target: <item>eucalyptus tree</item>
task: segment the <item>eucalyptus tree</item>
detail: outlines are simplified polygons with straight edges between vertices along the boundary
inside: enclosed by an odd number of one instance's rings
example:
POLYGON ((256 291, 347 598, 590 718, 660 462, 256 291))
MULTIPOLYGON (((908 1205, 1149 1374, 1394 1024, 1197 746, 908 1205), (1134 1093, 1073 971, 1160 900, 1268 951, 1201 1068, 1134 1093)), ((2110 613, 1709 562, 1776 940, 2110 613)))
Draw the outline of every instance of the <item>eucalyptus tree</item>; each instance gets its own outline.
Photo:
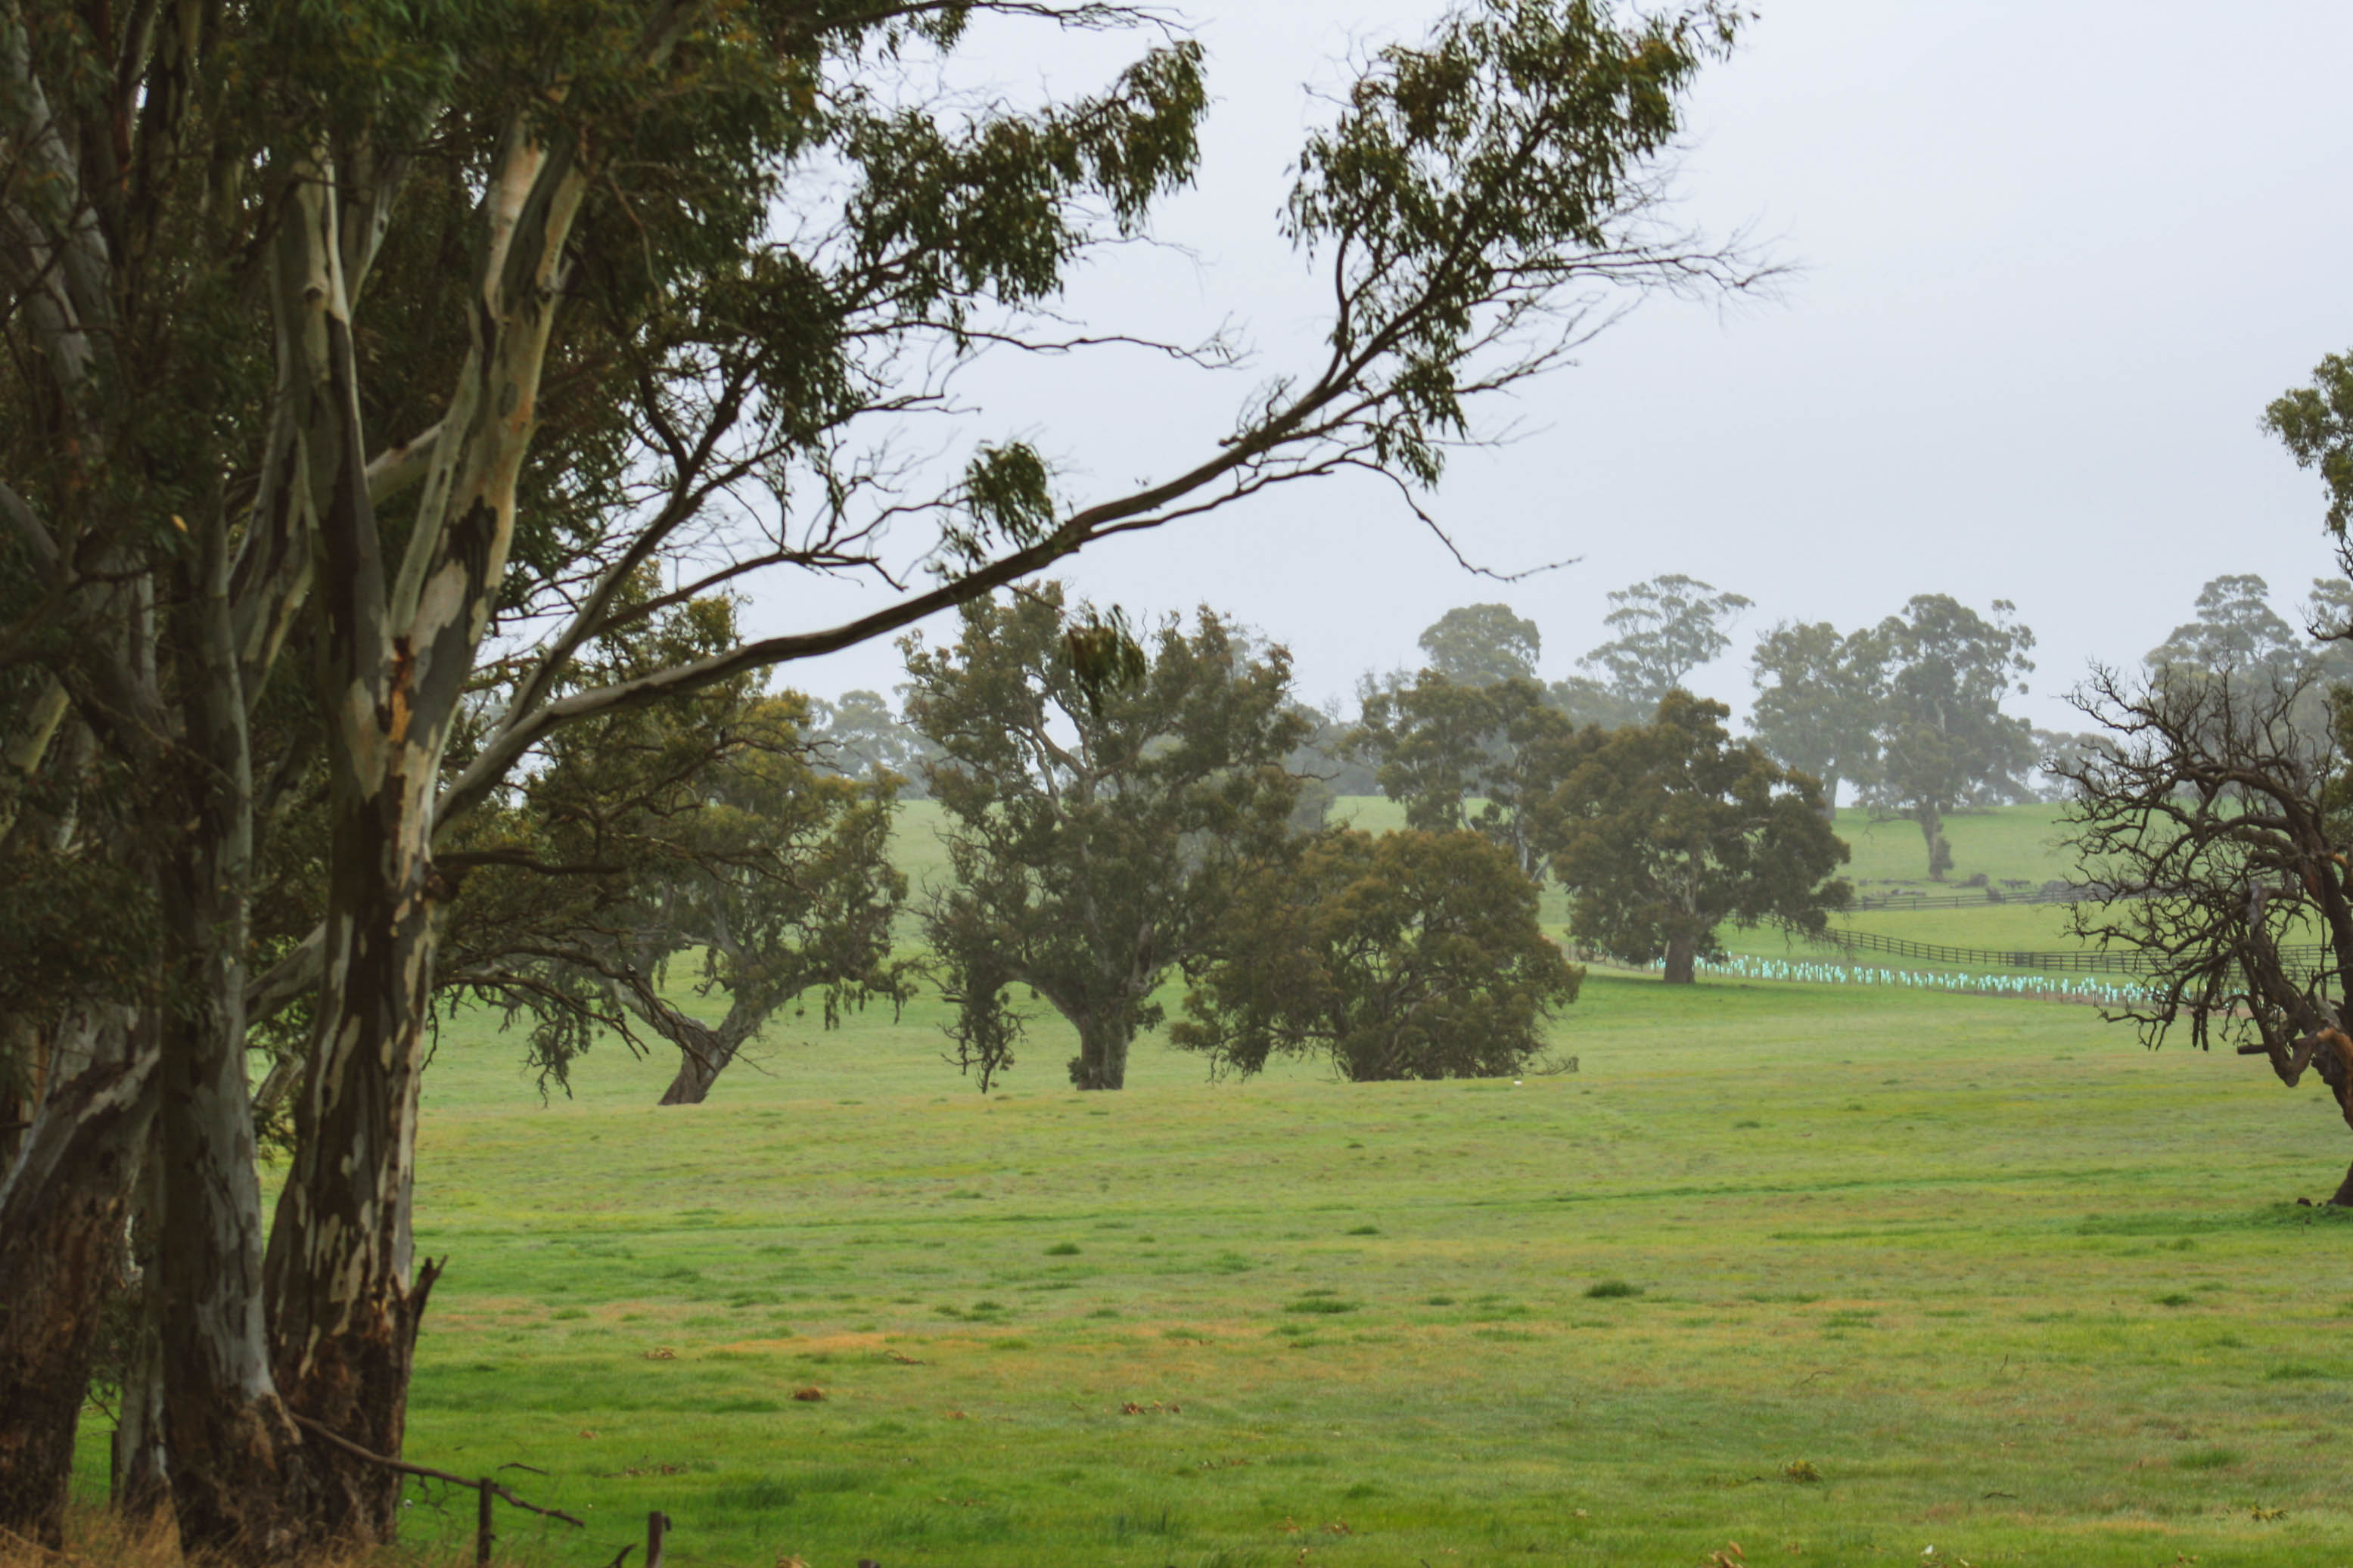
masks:
POLYGON ((1015 1003, 1016 987, 1043 998, 1078 1034, 1070 1080, 1080 1089, 1121 1089, 1133 1038, 1162 1019, 1153 994, 1171 969, 1208 951, 1240 879, 1290 853, 1303 780, 1283 765, 1307 731, 1290 693, 1289 656, 1278 647, 1255 653, 1227 622, 1205 608, 1189 634, 1173 619, 1153 631, 1131 664, 1107 668, 1091 662, 1110 624, 1067 604, 1058 584, 963 607, 956 643, 937 649, 908 640, 909 715, 944 757, 929 768, 932 792, 943 809, 953 881, 933 890, 923 926, 957 1016, 950 1030, 960 1063, 986 1088, 1011 1065, 1027 1020, 1015 1003))
POLYGON ((1410 830, 1377 836, 1344 828, 1315 836, 1295 858, 1244 882, 1223 920, 1213 957, 1187 965, 1192 983, 1170 1041, 1209 1058, 1213 1074, 1253 1075, 1277 1057, 1321 1057, 1344 1079, 1357 1082, 1510 1076, 1544 1050, 1546 1025, 1577 995, 1585 972, 1568 963, 1538 923, 1538 890, 1502 847, 1469 832, 1410 830))
POLYGON ((1781 764, 1820 781, 1825 812, 1834 813, 1841 784, 1868 787, 1877 773, 1885 649, 1874 628, 1842 634, 1829 623, 1784 623, 1761 636, 1752 656, 1751 677, 1757 694, 1748 721, 1761 745, 1781 764))
POLYGON ((1427 668, 1459 686, 1480 686, 1512 679, 1534 680, 1542 636, 1535 623, 1520 616, 1504 605, 1490 603, 1452 608, 1421 633, 1417 640, 1429 662, 1427 668))
MULTIPOLYGON (((2289 1089, 2312 1072, 2353 1126, 2353 1022, 2342 1003, 2353 976, 2353 889, 2345 868, 2352 847, 2341 741, 2314 734, 2296 721, 2309 670, 2283 680, 2221 676, 2201 682, 2138 681, 2102 669, 2075 696, 2079 708, 2102 725, 2105 744, 2058 765, 2073 788, 2066 820, 2085 879, 2101 894, 2074 905, 2078 935, 2141 956, 2141 986, 2108 1016, 2133 1023, 2152 1050, 2185 1027, 2195 1048, 2226 1043, 2242 1056, 2262 1056, 2289 1089)), ((2353 1207, 2353 1169, 2327 1202, 2353 1207)))
POLYGON ((1943 816, 1960 805, 1995 804, 2028 795, 2025 775, 2040 760, 2028 721, 2001 711, 2003 700, 2014 690, 2023 693, 2034 634, 2015 619, 2015 605, 1997 599, 1984 616, 1944 595, 1921 595, 1908 601, 1902 615, 1884 619, 1875 634, 1885 653, 1884 697, 1880 707, 1878 773, 1865 796, 1875 805, 1910 818, 1922 831, 1931 877, 1940 880, 1952 865, 1949 847, 1942 833, 1943 816))
MULTIPOLYGON (((671 702, 616 711, 556 731, 535 765, 454 833, 435 863, 460 884, 440 933, 436 987, 442 999, 483 1001, 532 1019, 530 1055, 547 1082, 568 1083, 572 1064, 604 1030, 638 1047, 647 1030, 678 1053, 679 1067, 660 1103, 700 1103, 745 1046, 786 1006, 803 1015, 812 998, 828 1027, 848 1008, 905 999, 905 965, 890 958, 907 880, 888 858, 898 780, 887 773, 857 779, 828 771, 828 747, 813 738, 809 703, 794 693, 765 693, 754 672, 671 702), (672 971, 692 965, 694 1002, 673 994, 672 971)), ((714 598, 683 605, 582 661, 585 682, 625 679, 630 668, 655 668, 734 640, 734 605, 714 598)))
POLYGON ((1600 672, 1609 689, 1620 700, 1648 712, 1673 690, 1683 688, 1691 671, 1713 661, 1732 645, 1724 626, 1751 606, 1751 600, 1680 574, 1668 574, 1607 595, 1613 608, 1603 620, 1617 635, 1585 656, 1579 665, 1600 672))
POLYGON ((1572 894, 1572 933, 1591 947, 1638 964, 1662 961, 1667 984, 1692 984, 1697 960, 1722 956, 1720 927, 1777 918, 1819 932, 1829 911, 1846 906, 1852 889, 1832 874, 1850 854, 1824 819, 1817 781, 1780 767, 1752 743, 1735 742, 1724 727, 1726 707, 1677 691, 1670 694, 1651 724, 1580 734, 1577 756, 1549 796, 1535 807, 1541 841, 1551 851, 1553 871, 1572 894))
POLYGON ((2289 390, 2265 406, 2263 427, 2280 440, 2298 467, 2317 471, 2327 497, 2324 521, 2331 534, 2341 542, 2347 538, 2348 521, 2353 521, 2353 354, 2324 354, 2307 384, 2289 390))
MULTIPOLYGON (((957 359, 996 341, 1053 347, 1037 312, 1093 241, 1141 230, 1155 200, 1190 177, 1205 94, 1194 45, 1164 42, 1092 98, 968 114, 910 100, 906 86, 980 14, 1115 26, 1140 14, 1088 1, 588 0, 556 31, 516 4, 179 6, 12 0, 0 13, 1 556, 10 765, 94 800, 101 767, 119 770, 125 830, 78 852, 119 860, 154 911, 152 1004, 111 1025, 115 1150, 159 1127, 169 1481, 185 1543, 264 1559, 392 1532, 395 1479, 307 1432, 397 1456, 414 1339, 432 1274, 415 1262, 409 1202, 438 918, 453 889, 434 858, 561 729, 897 631, 1119 533, 1164 525, 1286 481, 1366 467, 1425 488, 1484 396, 1562 362, 1608 288, 1738 289, 1753 273, 1660 226, 1656 158, 1677 136, 1682 92, 1735 26, 1713 3, 1627 23, 1582 0, 1474 0, 1419 44, 1383 49, 1304 152, 1282 225, 1331 291, 1324 350, 1244 401, 1227 437, 1127 493, 1074 499, 1033 447, 975 434, 967 464, 928 497, 892 491, 902 468, 874 432, 932 405, 957 359), (585 648, 640 617, 765 572, 870 571, 903 587, 865 616, 780 633, 596 686, 566 679, 585 648), (253 974, 253 884, 280 797, 313 763, 325 786, 319 922, 269 973, 253 974), (275 1226, 264 1226, 246 1079, 248 1012, 309 993, 314 1027, 275 1226), (289 734, 256 721, 287 684, 307 688, 313 721, 289 734), (679 570, 667 601, 627 591, 654 562, 679 570), (486 658, 501 673, 493 711, 472 710, 486 658)), ((105 1216, 132 1162, 90 1157, 28 1168, 20 1156, 0 1196, 0 1231, 36 1213, 105 1216)), ((71 1428, 0 1386, 0 1464, 54 1475, 71 1428)), ((0 1481, 1 1524, 54 1533, 63 1490, 0 1481)), ((0 1339, 73 1318, 63 1296, 8 1314, 0 1339)), ((59 1091, 36 1113, 73 1121, 100 1100, 59 1091)), ((24 1146, 84 1147, 63 1121, 24 1146)))
MULTIPOLYGON (((2100 724, 2102 744, 2058 769, 2073 786, 2068 821, 2085 879, 2104 895, 2075 905, 2077 934, 2140 954, 2145 984, 2108 1016, 2131 1022, 2152 1050, 2186 1026, 2191 1046, 2232 1045, 2242 1057, 2261 1057, 2288 1089, 2317 1077, 2348 1126, 2353 1126, 2353 793, 2346 766, 2347 708, 2338 701, 2333 725, 2316 730, 2305 719, 2322 668, 2308 658, 2280 674, 2260 667, 2220 669, 2202 680, 2167 679, 2161 667, 2138 679, 2102 668, 2073 696, 2077 708, 2100 724)), ((2345 531, 2353 511, 2353 359, 2326 356, 2310 383, 2271 403, 2264 422, 2301 467, 2318 469, 2326 496, 2325 525, 2337 541, 2342 576, 2315 583, 2310 629, 2339 648, 2351 635, 2353 559, 2345 531)), ((2327 1202, 2353 1207, 2353 1169, 2327 1202)))
POLYGON ((2245 681, 2290 672, 2304 662, 2306 650, 2295 630, 2270 606, 2268 584, 2259 574, 2226 574, 2205 583, 2194 605, 2194 619, 2175 627, 2163 643, 2149 651, 2143 661, 2164 679, 2199 679, 2226 674, 2245 681))
POLYGON ((848 776, 865 777, 886 773, 901 780, 900 792, 904 798, 923 798, 923 764, 935 757, 936 752, 903 721, 881 694, 869 689, 853 689, 831 701, 811 699, 809 737, 820 746, 819 760, 828 771, 848 776))
POLYGON ((1432 670, 1423 670, 1411 683, 1368 694, 1355 744, 1359 753, 1375 762, 1382 792, 1404 806, 1409 826, 1420 831, 1472 831, 1498 845, 1532 882, 1543 880, 1546 851, 1538 845, 1527 807, 1558 784, 1559 771, 1573 752, 1574 727, 1534 680, 1514 676, 1482 686, 1462 686, 1432 670))

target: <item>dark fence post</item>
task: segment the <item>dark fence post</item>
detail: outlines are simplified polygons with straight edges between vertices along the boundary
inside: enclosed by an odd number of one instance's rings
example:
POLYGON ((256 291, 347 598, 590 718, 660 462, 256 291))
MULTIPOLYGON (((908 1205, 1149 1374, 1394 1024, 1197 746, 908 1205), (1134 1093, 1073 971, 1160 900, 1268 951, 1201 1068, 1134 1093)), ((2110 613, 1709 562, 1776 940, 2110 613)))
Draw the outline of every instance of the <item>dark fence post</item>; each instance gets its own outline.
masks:
POLYGON ((671 1522, 664 1512, 657 1510, 649 1512, 648 1521, 646 1568, 661 1568, 666 1533, 671 1522))
POLYGON ((495 1497, 494 1483, 491 1478, 485 1476, 478 1484, 478 1514, 476 1552, 476 1568, 490 1568, 493 1539, 493 1514, 495 1497))

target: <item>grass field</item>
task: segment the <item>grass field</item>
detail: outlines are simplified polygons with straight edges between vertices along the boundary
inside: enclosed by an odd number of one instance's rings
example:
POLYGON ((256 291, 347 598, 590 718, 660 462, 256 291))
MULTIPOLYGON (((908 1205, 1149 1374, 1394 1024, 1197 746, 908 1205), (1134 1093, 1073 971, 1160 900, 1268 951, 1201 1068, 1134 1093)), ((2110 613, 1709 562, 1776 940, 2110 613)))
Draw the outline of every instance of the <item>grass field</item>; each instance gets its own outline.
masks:
MULTIPOLYGON (((2031 804, 1964 812, 1944 818, 1944 831, 1955 859, 1947 882, 1953 885, 1980 872, 1998 884, 2007 879, 2035 883, 2068 874, 2068 865, 2056 842, 2062 832, 2059 805, 2031 804)), ((1956 886, 1940 890, 1927 880, 1926 847, 1916 826, 1906 819, 1874 821, 1868 811, 1848 806, 1837 812, 1836 827, 1853 853, 1845 873, 1860 885, 1895 882, 1914 883, 1929 891, 1959 890, 1956 886)))
MULTIPOLYGON (((2240 1059, 2142 1050, 2085 1007, 1837 988, 1596 977, 1557 1031, 1581 1071, 1512 1081, 1348 1087, 1299 1067, 1244 1084, 1205 1084, 1197 1060, 1141 1042, 1125 1094, 1082 1098, 1060 1086, 1068 1036, 1044 1025, 1000 1094, 981 1098, 940 1060, 935 1003, 823 1035, 792 1019, 702 1108, 655 1109, 669 1067, 604 1046, 578 1067, 575 1097, 541 1104, 509 1038, 471 1022, 450 1028, 429 1073, 417 1186, 419 1248, 451 1259, 420 1343, 409 1457, 469 1475, 496 1467, 527 1496, 581 1513, 586 1531, 502 1513, 501 1561, 602 1568, 658 1506, 673 1516, 672 1563, 971 1568, 1701 1563, 1737 1542, 1747 1563, 2352 1564, 2353 1226, 2291 1202, 2333 1187, 2348 1142, 2324 1091, 2292 1093, 2240 1059)), ((470 1536, 472 1500, 415 1493, 408 1550, 449 1561, 470 1536)), ((102 1422, 90 1422, 84 1491, 103 1492, 102 1422)))

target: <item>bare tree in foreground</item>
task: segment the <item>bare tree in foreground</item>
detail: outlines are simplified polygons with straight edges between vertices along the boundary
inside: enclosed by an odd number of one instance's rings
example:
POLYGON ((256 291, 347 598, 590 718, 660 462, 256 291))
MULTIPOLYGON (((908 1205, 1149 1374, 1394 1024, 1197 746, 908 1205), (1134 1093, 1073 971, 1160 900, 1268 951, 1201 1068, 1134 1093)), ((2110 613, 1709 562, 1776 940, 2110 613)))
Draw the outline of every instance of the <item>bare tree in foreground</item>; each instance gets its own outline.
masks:
MULTIPOLYGON (((2296 1088, 2306 1070, 2317 1073, 2353 1127, 2353 1039, 2345 1003, 2353 969, 2353 833, 2338 741, 2295 723, 2299 700, 2308 700, 2309 674, 2247 672, 2192 681, 2157 677, 2136 682, 2103 668, 2075 700, 2105 730, 2110 745, 2053 767, 2076 791, 2068 816, 2084 876, 2103 897, 2077 905, 2075 933, 2100 944, 2137 950, 2148 960, 2147 997, 2109 1016, 2134 1022, 2151 1049, 2184 1023, 2199 1049, 2220 1039, 2243 1055, 2265 1057, 2284 1084, 2296 1088)), ((2353 1171, 2329 1202, 2353 1207, 2353 1171)))

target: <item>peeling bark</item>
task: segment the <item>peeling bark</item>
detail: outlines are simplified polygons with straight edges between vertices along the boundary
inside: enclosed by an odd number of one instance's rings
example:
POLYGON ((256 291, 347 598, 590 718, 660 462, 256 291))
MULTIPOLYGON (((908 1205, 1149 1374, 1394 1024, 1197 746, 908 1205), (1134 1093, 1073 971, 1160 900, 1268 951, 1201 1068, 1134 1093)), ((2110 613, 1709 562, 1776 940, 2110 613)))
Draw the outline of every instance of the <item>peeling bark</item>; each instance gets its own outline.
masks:
MULTIPOLYGON (((516 478, 534 427, 538 386, 562 279, 562 252, 586 183, 565 145, 542 150, 517 121, 491 181, 490 244, 470 353, 424 474, 417 518, 396 575, 387 570, 369 484, 334 188, 323 176, 307 188, 298 239, 319 283, 283 307, 303 312, 319 345, 305 436, 317 531, 317 684, 331 732, 327 910, 317 1024, 297 1111, 297 1160, 280 1198, 266 1264, 274 1376, 290 1408, 366 1451, 399 1457, 417 1331, 437 1269, 414 1269, 411 1211, 417 1103, 433 978, 437 906, 448 891, 431 866, 434 806, 444 750, 490 617, 512 534, 516 478)), ((314 1445, 313 1521, 322 1537, 357 1543, 390 1541, 397 1525, 398 1475, 314 1445)))

